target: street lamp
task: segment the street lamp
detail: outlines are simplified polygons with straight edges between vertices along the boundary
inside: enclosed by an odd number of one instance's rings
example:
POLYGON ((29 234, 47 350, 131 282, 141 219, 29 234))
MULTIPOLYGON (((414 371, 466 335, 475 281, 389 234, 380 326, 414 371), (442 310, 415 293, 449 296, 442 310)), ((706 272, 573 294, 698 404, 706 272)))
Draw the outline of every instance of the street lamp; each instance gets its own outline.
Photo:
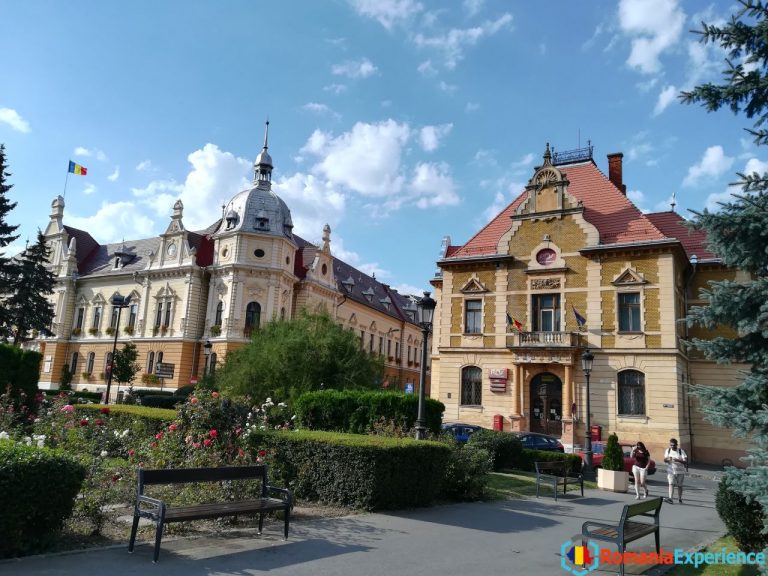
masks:
POLYGON ((418 405, 418 413, 416 423, 416 440, 425 440, 426 430, 424 412, 427 361, 428 355, 428 338, 431 331, 434 312, 437 302, 430 297, 430 292, 425 291, 423 296, 417 303, 417 322, 422 330, 422 353, 418 405))
POLYGON ((108 373, 107 386, 104 404, 109 404, 111 386, 115 362, 116 347, 119 331, 121 313, 122 309, 128 307, 130 303, 130 296, 124 297, 118 293, 115 293, 112 298, 111 301, 113 308, 117 308, 118 312, 117 320, 114 329, 114 338, 111 359, 108 367, 109 369, 108 373))
POLYGON ((593 459, 591 433, 590 398, 590 376, 593 366, 594 356, 587 348, 581 356, 582 366, 586 381, 586 410, 585 425, 586 429, 585 434, 585 448, 584 452, 585 458, 585 464, 583 470, 583 476, 588 479, 594 479, 593 459))
POLYGON ((203 347, 205 360, 205 375, 207 375, 209 371, 209 363, 210 357, 212 350, 212 345, 208 339, 203 347))

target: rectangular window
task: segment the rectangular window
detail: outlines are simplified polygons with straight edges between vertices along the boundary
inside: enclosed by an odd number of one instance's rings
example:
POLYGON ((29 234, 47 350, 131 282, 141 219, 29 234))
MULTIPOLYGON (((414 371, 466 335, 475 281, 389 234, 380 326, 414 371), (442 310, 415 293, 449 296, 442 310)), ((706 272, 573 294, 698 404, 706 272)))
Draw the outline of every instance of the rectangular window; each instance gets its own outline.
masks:
POLYGON ((383 355, 383 344, 384 340, 382 336, 380 336, 379 339, 379 346, 378 351, 379 355, 383 355))
POLYGON ((533 330, 540 332, 556 332, 560 331, 560 294, 542 294, 533 296, 533 330))
POLYGON ((84 321, 85 309, 84 307, 83 307, 78 308, 76 323, 75 326, 78 330, 83 328, 84 321))
POLYGON ((363 349, 364 349, 365 341, 365 331, 361 329, 360 332, 360 348, 363 349))
POLYGON ((135 328, 136 321, 137 319, 138 305, 134 304, 130 306, 128 325, 131 329, 135 328))
POLYGON ((72 355, 69 370, 70 374, 75 374, 77 369, 78 359, 78 353, 74 352, 72 355))
POLYGON ((158 302, 157 306, 157 310, 155 323, 155 327, 160 327, 162 323, 162 318, 163 304, 162 302, 158 302))
POLYGON ((370 334, 369 345, 369 352, 372 353, 373 353, 374 349, 374 334, 372 333, 370 334))
POLYGON ((409 363, 412 361, 412 348, 409 344, 408 346, 407 353, 407 359, 409 363))
POLYGON ((395 358, 399 360, 400 359, 400 355, 399 342, 396 341, 395 344, 395 358))
POLYGON ((118 307, 113 307, 111 316, 110 325, 111 328, 116 329, 118 328, 118 317, 120 313, 120 308, 118 307))
POLYGON ((480 334, 482 331, 482 300, 465 300, 465 334, 480 334))
POLYGON ((171 323, 171 304, 170 302, 166 302, 165 311, 165 320, 164 324, 166 327, 170 327, 171 323))
POLYGON ((101 308, 102 307, 98 306, 94 308, 93 324, 92 327, 97 330, 100 326, 101 316, 101 308))
POLYGON ((618 293, 619 309, 619 332, 641 332, 640 313, 640 294, 636 292, 631 293, 618 293))
POLYGON ((392 356, 392 343, 391 339, 388 339, 387 342, 387 356, 390 357, 392 356))

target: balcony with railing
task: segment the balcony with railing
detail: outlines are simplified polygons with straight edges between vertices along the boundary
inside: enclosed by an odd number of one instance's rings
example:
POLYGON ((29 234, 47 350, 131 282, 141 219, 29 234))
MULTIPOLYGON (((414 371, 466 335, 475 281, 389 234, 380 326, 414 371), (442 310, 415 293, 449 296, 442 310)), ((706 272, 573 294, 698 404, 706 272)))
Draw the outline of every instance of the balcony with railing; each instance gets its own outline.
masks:
POLYGON ((511 334, 507 336, 507 348, 528 347, 555 348, 577 347, 579 344, 579 333, 575 332, 546 332, 538 331, 536 332, 519 332, 515 334, 511 334))

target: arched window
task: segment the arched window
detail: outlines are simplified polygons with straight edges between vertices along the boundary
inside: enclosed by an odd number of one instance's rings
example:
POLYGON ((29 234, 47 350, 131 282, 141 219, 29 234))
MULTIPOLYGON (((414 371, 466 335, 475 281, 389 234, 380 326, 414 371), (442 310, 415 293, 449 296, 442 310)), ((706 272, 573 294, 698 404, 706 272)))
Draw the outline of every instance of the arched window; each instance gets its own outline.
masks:
POLYGON ((87 366, 86 370, 88 374, 92 374, 93 372, 95 360, 95 353, 91 351, 88 355, 87 360, 87 366))
POLYGON ((108 352, 105 357, 104 371, 106 375, 107 374, 111 371, 112 367, 111 368, 112 358, 112 353, 108 352))
POLYGON ((282 307, 280 311, 280 318, 281 320, 285 320, 286 316, 286 311, 284 307, 282 307))
POLYGON ((645 393, 644 374, 635 370, 624 370, 618 374, 618 415, 645 415, 645 393))
POLYGON ((461 390, 461 405, 482 405, 482 372, 481 368, 474 366, 467 366, 462 369, 461 390))
POLYGON ((164 353, 161 351, 157 353, 156 358, 156 366, 164 361, 163 360, 164 353))
POLYGON ((245 325, 245 329, 257 329, 260 324, 260 319, 261 307, 259 303, 255 302, 251 302, 246 306, 245 325))
POLYGON ((219 301, 217 305, 216 310, 214 325, 219 326, 223 325, 222 324, 223 308, 224 305, 222 301, 219 301))
POLYGON ((214 352, 212 352, 209 357, 209 361, 208 374, 210 375, 214 375, 216 367, 217 358, 217 354, 214 352))
POLYGON ((78 354, 79 353, 75 352, 72 355, 69 370, 70 374, 75 374, 77 369, 78 358, 78 354))
POLYGON ((147 374, 152 374, 153 372, 155 355, 153 351, 148 352, 147 361, 147 374))

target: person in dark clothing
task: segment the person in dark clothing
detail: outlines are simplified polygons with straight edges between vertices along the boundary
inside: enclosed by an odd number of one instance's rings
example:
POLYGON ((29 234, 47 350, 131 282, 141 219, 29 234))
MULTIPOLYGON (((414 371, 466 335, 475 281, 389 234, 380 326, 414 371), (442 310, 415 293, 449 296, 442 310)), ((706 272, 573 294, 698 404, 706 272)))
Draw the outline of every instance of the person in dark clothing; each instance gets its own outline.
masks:
POLYGON ((648 468, 651 460, 649 451, 645 447, 644 443, 639 441, 632 451, 631 455, 635 461, 632 468, 636 495, 635 499, 646 498, 649 494, 646 483, 648 468), (642 487, 643 492, 642 497, 640 490, 642 487))

